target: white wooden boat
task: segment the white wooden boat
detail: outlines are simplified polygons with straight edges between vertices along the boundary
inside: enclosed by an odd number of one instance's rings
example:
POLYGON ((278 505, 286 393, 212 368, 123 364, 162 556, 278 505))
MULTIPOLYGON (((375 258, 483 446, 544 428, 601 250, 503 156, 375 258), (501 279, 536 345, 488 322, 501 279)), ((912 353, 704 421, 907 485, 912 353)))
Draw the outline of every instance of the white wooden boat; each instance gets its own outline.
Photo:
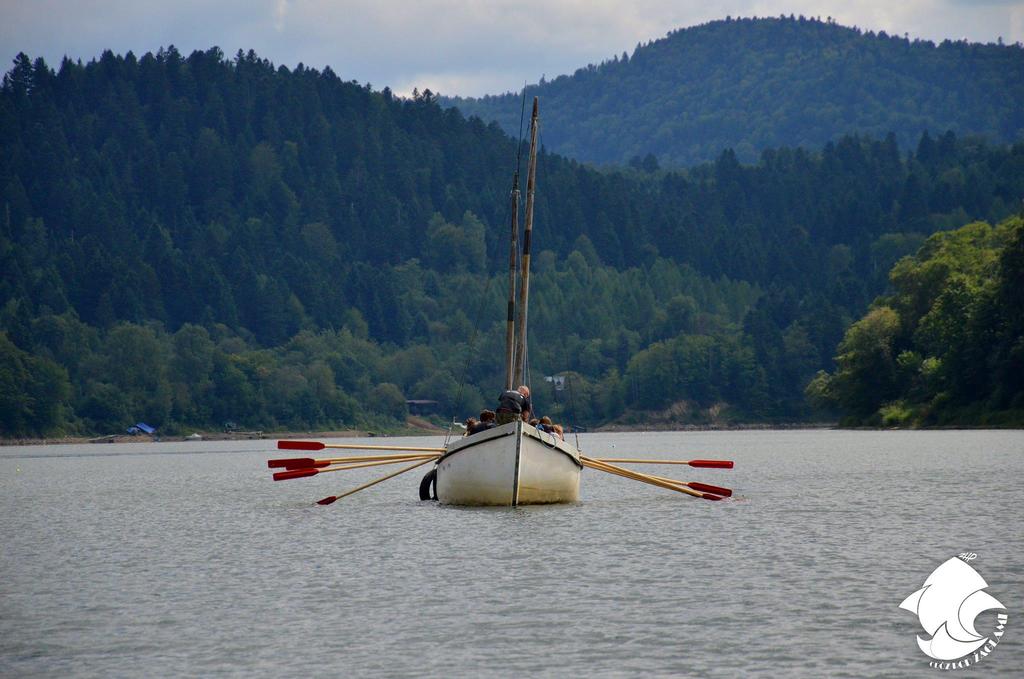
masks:
POLYGON ((442 504, 488 506, 515 506, 525 504, 566 503, 578 501, 580 472, 582 468, 578 449, 551 433, 541 431, 521 421, 515 421, 451 442, 436 465, 436 497, 442 504))
MULTIPOLYGON (((581 463, 579 450, 556 435, 538 429, 518 419, 512 422, 447 443, 438 463, 421 484, 420 498, 430 498, 430 485, 435 484, 437 501, 445 504, 514 506, 528 504, 578 502, 581 463)), ((534 98, 530 129, 530 150, 524 231, 521 254, 518 245, 519 174, 515 172, 511 196, 511 236, 505 366, 505 390, 513 390, 516 384, 525 384, 526 333, 529 283, 531 241, 537 160, 538 100, 534 98)))

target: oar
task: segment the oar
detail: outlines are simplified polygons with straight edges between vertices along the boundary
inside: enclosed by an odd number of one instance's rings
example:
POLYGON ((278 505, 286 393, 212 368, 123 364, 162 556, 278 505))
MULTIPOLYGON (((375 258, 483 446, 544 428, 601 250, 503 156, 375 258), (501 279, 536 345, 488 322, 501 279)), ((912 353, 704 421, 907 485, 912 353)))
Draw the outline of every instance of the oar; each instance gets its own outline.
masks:
POLYGON ((670 490, 675 490, 699 498, 702 494, 685 487, 659 480, 651 476, 616 466, 600 462, 594 459, 581 456, 581 461, 587 466, 591 468, 647 483, 670 490))
POLYGON ((315 451, 326 449, 384 450, 416 451, 421 452, 444 452, 446 448, 434 447, 421 447, 386 445, 344 444, 327 444, 320 442, 283 440, 279 440, 277 444, 278 449, 315 451))
POLYGON ((353 462, 416 459, 430 457, 439 457, 439 453, 409 453, 411 454, 394 455, 356 456, 332 458, 299 458, 277 459, 268 460, 268 468, 300 469, 314 467, 323 467, 333 464, 353 462))
POLYGON ((615 466, 602 464, 592 460, 580 458, 583 464, 591 468, 606 472, 666 489, 672 490, 696 497, 703 497, 716 500, 721 498, 709 494, 705 495, 699 492, 694 491, 688 488, 665 482, 615 466))
POLYGON ((580 459, 586 466, 596 469, 653 485, 666 489, 709 500, 722 500, 720 496, 705 492, 700 492, 687 487, 663 481, 653 477, 592 459, 581 455, 580 459))
POLYGON ((354 469, 374 466, 378 466, 394 464, 416 460, 421 460, 428 461, 435 460, 438 456, 431 456, 429 457, 417 457, 380 461, 374 461, 342 465, 333 467, 319 468, 304 467, 291 469, 273 474, 273 480, 277 481, 308 477, 321 473, 354 469))
POLYGON ((721 496, 694 490, 677 482, 663 481, 648 475, 635 472, 616 466, 599 463, 595 461, 589 460, 583 462, 589 467, 666 489, 709 500, 722 500, 721 496))
POLYGON ((598 461, 606 463, 625 463, 648 464, 667 464, 686 465, 698 468, 715 468, 730 469, 734 467, 733 461, 729 460, 692 460, 688 461, 672 460, 648 459, 620 458, 594 458, 598 461))
POLYGON ((324 505, 330 504, 340 499, 399 475, 412 470, 423 465, 433 461, 433 457, 416 463, 386 476, 382 477, 337 496, 329 496, 317 501, 317 504, 324 505))
POLYGON ((650 475, 652 478, 666 482, 685 486, 698 491, 705 492, 724 497, 731 497, 733 492, 731 489, 698 482, 685 482, 655 475, 650 475))

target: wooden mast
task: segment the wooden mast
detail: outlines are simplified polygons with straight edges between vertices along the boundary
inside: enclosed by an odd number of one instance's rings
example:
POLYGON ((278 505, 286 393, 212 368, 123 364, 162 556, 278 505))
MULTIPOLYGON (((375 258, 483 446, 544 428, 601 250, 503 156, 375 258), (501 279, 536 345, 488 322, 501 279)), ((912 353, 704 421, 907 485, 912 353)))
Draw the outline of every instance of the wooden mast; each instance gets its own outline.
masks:
POLYGON ((525 382, 525 366, 527 339, 527 311, 529 288, 530 258, 534 205, 537 152, 538 118, 538 97, 534 97, 531 120, 530 137, 531 141, 528 171, 526 209, 524 228, 521 264, 521 284, 519 292, 518 315, 518 338, 515 349, 515 363, 513 381, 525 382))
POLYGON ((514 389, 515 369, 514 365, 515 341, 514 329, 515 317, 515 303, 518 256, 518 233, 519 227, 518 208, 520 195, 519 186, 519 174, 518 169, 514 176, 511 197, 511 238, 509 264, 509 279, 507 309, 506 346, 505 365, 506 369, 505 386, 506 390, 514 389))

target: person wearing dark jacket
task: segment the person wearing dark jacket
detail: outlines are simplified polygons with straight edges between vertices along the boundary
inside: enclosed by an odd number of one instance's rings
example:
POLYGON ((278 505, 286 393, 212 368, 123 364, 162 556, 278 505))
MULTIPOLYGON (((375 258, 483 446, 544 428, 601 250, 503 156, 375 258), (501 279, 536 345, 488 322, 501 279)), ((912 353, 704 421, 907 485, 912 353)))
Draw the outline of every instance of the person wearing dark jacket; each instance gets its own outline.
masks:
POLYGON ((499 397, 499 405, 496 412, 498 425, 506 424, 518 418, 528 421, 532 408, 529 387, 522 385, 515 390, 503 391, 499 397))

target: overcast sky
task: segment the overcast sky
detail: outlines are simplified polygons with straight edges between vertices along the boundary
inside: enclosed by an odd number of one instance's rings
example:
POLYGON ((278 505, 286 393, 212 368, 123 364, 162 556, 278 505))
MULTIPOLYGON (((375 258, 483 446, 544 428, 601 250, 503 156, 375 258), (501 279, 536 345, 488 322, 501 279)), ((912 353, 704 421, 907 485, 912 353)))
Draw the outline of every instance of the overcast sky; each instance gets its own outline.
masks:
POLYGON ((548 79, 626 51, 631 53, 637 43, 662 37, 670 30, 731 16, 775 16, 791 13, 834 18, 841 24, 938 41, 948 38, 992 43, 1001 36, 1007 44, 1024 40, 1024 0, 722 0, 421 0, 215 0, 0 0, 0 56, 7 65, 20 50, 56 66, 64 55, 89 60, 107 49, 139 55, 173 43, 183 54, 217 45, 230 56, 242 47, 281 65, 330 66, 340 77, 408 93, 416 86, 451 95, 477 95, 514 90, 545 75, 548 79))

